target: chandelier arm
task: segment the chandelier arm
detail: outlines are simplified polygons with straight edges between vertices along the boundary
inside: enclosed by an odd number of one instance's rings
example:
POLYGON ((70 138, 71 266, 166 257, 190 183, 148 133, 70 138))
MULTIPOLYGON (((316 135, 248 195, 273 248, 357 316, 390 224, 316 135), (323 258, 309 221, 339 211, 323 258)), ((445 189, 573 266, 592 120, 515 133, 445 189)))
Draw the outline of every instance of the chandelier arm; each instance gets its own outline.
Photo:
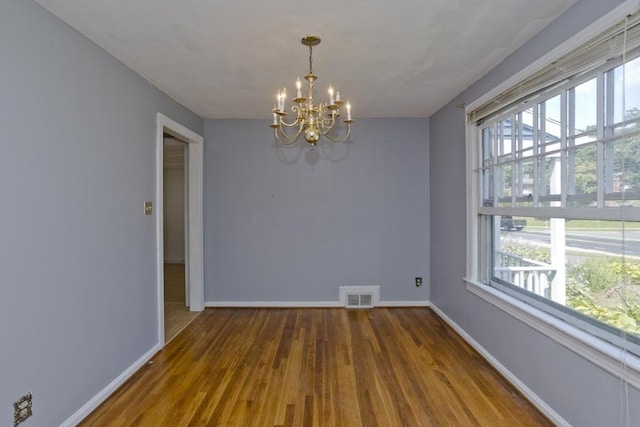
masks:
POLYGON ((333 127, 336 121, 336 117, 334 116, 323 116, 321 121, 326 124, 330 127, 333 127))
MULTIPOLYGON (((325 137, 334 142, 345 142, 349 137, 351 129, 350 127, 350 123, 347 123, 347 133, 341 138, 334 138, 328 133, 323 135, 325 136, 325 137)), ((332 127, 329 132, 333 129, 332 127)))
POLYGON ((284 128, 280 127, 274 128, 276 138, 280 144, 285 145, 291 145, 297 142, 304 128, 301 123, 296 133, 292 135, 288 135, 284 130, 284 128), (280 137, 283 136, 284 140, 280 137))
POLYGON ((331 110, 327 108, 326 109, 326 104, 323 103, 321 107, 320 117, 322 121, 328 123, 332 123, 331 128, 335 122, 336 119, 339 115, 339 110, 331 110))
POLYGON ((294 127, 300 124, 300 122, 301 122, 299 117, 296 117, 296 120, 290 123, 288 123, 282 119, 280 119, 280 124, 286 127, 294 127))
POLYGON ((302 120, 301 119, 301 111, 299 107, 295 105, 291 108, 293 112, 297 114, 297 115, 294 121, 289 123, 284 120, 283 121, 283 117, 280 117, 280 123, 285 126, 288 127, 293 127, 300 124, 302 120))
POLYGON ((298 142, 298 138, 294 138, 290 140, 289 139, 286 135, 282 134, 285 138, 283 141, 280 137, 280 132, 279 134, 278 129, 274 129, 274 131, 276 139, 280 145, 292 145, 298 142))
POLYGON ((276 128, 275 133, 275 137, 279 145, 288 146, 290 146, 296 143, 297 143, 297 139, 294 139, 290 141, 286 140, 283 141, 280 137, 276 128))
POLYGON ((335 120, 336 115, 330 113, 328 114, 323 114, 319 117, 324 121, 329 122, 335 120))
POLYGON ((335 117, 321 117, 321 119, 319 122, 319 126, 321 130, 322 135, 327 135, 331 132, 335 125, 335 117))
POLYGON ((326 123, 330 121, 331 117, 326 115, 327 114, 327 110, 324 103, 321 104, 317 106, 315 117, 316 117, 316 122, 319 124, 317 125, 323 129, 327 128, 326 127, 326 123))
POLYGON ((334 125, 328 126, 320 125, 319 128, 321 135, 325 136, 329 134, 333 129, 334 125))

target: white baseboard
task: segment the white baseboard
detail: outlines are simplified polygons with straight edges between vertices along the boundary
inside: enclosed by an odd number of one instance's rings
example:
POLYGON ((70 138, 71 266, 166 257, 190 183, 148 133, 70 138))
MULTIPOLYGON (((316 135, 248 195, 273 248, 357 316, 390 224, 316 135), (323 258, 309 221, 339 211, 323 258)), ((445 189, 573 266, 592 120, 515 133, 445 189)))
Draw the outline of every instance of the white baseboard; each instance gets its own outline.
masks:
POLYGON ((426 300, 420 301, 379 301, 376 305, 376 307, 426 307, 430 306, 430 301, 426 300))
POLYGON ((536 407, 556 425, 570 427, 572 426, 565 420, 537 395, 494 357, 476 341, 463 329, 436 306, 431 303, 430 308, 451 327, 486 360, 497 370, 536 407))
POLYGON ((223 307, 230 308, 234 307, 239 308, 251 307, 276 308, 284 307, 297 308, 308 308, 345 307, 338 301, 209 301, 205 303, 205 307, 223 307))
MULTIPOLYGON (((233 308, 234 307, 241 308, 250 307, 279 308, 283 307, 296 308, 319 308, 336 307, 338 308, 345 307, 345 303, 338 301, 206 301, 205 307, 233 308)), ((374 307, 426 307, 430 305, 429 301, 378 301, 374 307)))
POLYGON ((127 380, 150 360, 157 352, 161 350, 161 346, 157 344, 137 360, 114 380, 87 402, 69 418, 60 425, 62 427, 73 427, 77 425, 103 402, 123 384, 127 380))

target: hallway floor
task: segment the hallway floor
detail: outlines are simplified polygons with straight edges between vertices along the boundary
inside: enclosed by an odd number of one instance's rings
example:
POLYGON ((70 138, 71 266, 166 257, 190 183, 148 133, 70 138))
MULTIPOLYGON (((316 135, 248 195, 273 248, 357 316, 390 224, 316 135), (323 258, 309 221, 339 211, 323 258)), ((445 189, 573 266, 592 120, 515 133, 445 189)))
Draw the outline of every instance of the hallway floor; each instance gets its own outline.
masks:
POLYGON ((201 313, 197 312, 191 312, 185 304, 185 264, 164 264, 164 301, 165 331, 165 343, 167 343, 181 331, 194 319, 201 313))

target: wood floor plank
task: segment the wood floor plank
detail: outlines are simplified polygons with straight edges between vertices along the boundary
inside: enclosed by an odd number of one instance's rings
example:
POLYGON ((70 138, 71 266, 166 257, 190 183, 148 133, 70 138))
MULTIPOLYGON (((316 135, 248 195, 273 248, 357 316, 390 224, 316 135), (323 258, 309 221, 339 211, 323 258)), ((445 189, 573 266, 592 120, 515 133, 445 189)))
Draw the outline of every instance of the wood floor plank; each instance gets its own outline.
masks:
POLYGON ((255 308, 209 308, 194 320, 159 353, 84 421, 81 426, 224 426, 384 427, 405 426, 548 426, 553 425, 527 401, 431 310, 423 308, 376 308, 371 310, 255 308))

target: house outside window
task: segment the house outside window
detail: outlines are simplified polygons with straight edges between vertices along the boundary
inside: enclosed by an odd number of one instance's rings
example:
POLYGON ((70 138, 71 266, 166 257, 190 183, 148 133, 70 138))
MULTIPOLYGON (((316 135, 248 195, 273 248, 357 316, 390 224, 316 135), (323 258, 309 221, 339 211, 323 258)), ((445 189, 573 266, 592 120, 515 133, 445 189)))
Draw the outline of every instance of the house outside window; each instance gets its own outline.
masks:
POLYGON ((515 87, 468 111, 467 140, 469 199, 469 225, 468 280, 484 285, 635 356, 640 356, 640 20, 632 16, 561 58, 553 65, 544 67, 515 87))

